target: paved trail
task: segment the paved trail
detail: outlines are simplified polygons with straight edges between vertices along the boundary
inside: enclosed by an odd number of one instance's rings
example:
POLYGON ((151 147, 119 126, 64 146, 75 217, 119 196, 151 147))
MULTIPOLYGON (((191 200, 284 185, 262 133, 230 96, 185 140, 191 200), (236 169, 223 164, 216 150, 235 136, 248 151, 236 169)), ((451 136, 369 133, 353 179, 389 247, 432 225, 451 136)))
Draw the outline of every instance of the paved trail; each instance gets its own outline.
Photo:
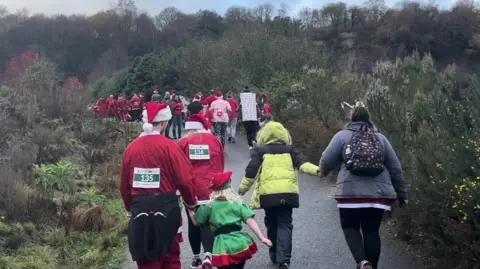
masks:
MULTIPOLYGON (((291 269, 354 269, 355 265, 352 257, 348 249, 339 225, 338 210, 335 202, 332 198, 333 185, 318 178, 300 174, 299 178, 300 184, 300 208, 294 210, 293 255, 291 269)), ((424 267, 410 255, 406 251, 406 247, 403 243, 384 238, 380 263, 380 269, 420 269, 424 267)), ((236 144, 227 144, 226 169, 233 171, 233 186, 238 186, 244 174, 244 170, 249 159, 248 146, 245 139, 239 137, 236 144)), ((267 249, 257 241, 260 250, 254 258, 248 261, 245 267, 247 269, 277 268, 270 263, 267 249)), ((188 242, 186 217, 184 213, 184 237, 185 241, 182 245, 182 269, 188 269, 191 257, 191 250, 188 242)), ((127 254, 128 260, 122 265, 121 269, 137 269, 136 265, 129 259, 131 255, 127 254)), ((256 217, 257 221, 264 231, 263 218, 263 211, 258 210, 256 217)), ((243 199, 248 203, 252 190, 243 199)), ((250 230, 245 224, 244 229, 250 230)))

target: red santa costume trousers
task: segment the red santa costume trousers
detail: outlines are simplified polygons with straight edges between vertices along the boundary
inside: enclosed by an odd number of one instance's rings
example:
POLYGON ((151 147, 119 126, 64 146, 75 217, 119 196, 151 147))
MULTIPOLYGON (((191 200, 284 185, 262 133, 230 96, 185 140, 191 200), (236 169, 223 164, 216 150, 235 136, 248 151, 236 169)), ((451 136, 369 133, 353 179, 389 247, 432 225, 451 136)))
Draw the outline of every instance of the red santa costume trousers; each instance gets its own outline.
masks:
POLYGON ((180 250, 180 244, 182 240, 181 234, 178 234, 171 246, 170 251, 165 255, 152 261, 136 261, 138 269, 181 269, 180 250))

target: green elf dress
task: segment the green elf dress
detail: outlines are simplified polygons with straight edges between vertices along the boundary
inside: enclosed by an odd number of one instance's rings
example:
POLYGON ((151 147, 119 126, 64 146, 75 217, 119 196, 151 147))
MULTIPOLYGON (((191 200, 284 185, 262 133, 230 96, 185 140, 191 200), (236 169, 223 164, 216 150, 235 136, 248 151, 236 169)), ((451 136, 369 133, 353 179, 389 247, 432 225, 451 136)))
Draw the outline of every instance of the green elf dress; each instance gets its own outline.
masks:
POLYGON ((199 224, 210 224, 213 233, 215 237, 212 256, 212 267, 221 267, 233 264, 238 264, 251 258, 258 250, 254 241, 248 233, 241 231, 242 225, 246 220, 255 216, 254 212, 243 203, 233 203, 226 200, 217 199, 212 201, 207 204, 200 206, 195 213, 195 218, 199 224))
MULTIPOLYGON (((219 198, 199 207, 196 212, 194 217, 199 224, 204 225, 209 224, 214 236, 214 244, 212 254, 212 267, 222 267, 241 263, 251 258, 258 250, 254 241, 248 233, 241 231, 243 222, 244 223, 250 218, 252 218, 256 215, 243 202, 231 202, 223 198, 219 198)), ((227 171, 222 173, 216 173, 213 178, 209 187, 213 191, 221 191, 231 188, 231 179, 232 171, 227 171)))

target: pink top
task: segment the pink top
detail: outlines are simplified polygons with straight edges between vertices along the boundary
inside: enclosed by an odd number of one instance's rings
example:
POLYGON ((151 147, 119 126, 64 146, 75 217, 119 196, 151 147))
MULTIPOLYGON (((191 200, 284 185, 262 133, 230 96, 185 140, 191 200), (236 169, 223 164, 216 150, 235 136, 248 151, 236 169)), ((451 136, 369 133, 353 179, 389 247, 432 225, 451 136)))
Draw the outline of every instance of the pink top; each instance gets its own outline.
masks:
POLYGON ((210 109, 213 113, 213 118, 212 122, 223 122, 227 123, 229 122, 229 118, 228 114, 231 110, 231 107, 229 103, 225 100, 222 99, 218 99, 211 103, 210 108, 210 109))

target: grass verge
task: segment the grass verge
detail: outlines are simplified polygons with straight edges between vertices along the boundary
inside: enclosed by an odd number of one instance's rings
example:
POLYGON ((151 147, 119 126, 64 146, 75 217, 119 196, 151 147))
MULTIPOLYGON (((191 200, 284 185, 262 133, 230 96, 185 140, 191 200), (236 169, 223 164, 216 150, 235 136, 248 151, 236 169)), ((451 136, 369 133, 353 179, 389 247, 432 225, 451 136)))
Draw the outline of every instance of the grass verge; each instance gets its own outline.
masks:
POLYGON ((128 226, 128 221, 121 199, 116 199, 108 201, 108 210, 115 224, 112 228, 99 232, 72 232, 67 238, 63 229, 55 229, 51 231, 43 238, 39 244, 29 245, 8 253, 0 258, 0 269, 78 269, 82 269, 86 268, 93 269, 118 269, 120 265, 125 259, 125 251, 127 244, 126 234, 128 226))

